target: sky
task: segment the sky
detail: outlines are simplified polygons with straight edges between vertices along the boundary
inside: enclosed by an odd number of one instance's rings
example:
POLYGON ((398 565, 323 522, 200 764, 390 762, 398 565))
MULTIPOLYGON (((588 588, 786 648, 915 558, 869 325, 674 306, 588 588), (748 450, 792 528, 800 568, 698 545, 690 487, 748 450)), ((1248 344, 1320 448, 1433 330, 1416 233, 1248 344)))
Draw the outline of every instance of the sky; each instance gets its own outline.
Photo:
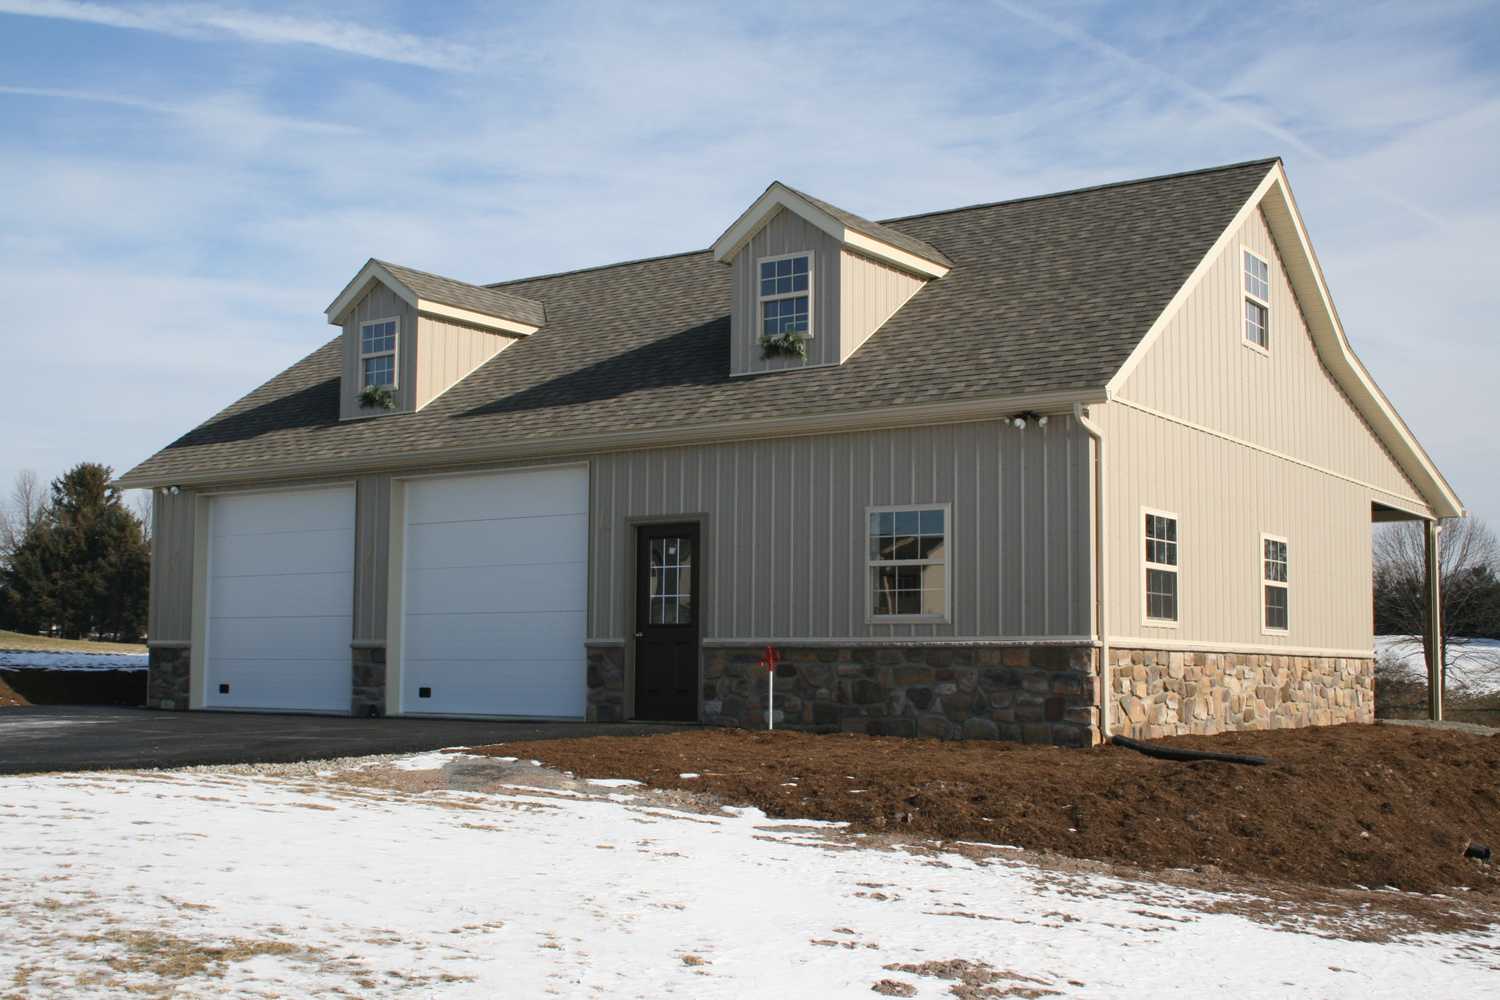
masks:
POLYGON ((10 397, 0 429, 0 495, 21 468, 51 478, 82 459, 125 470, 332 337, 321 312, 371 255, 478 283, 706 247, 776 177, 874 219, 1281 155, 1352 344, 1474 514, 1500 523, 1500 469, 1495 438, 1500 302, 1500 5, 1490 3, 1066 3, 570 4, 335 2, 306 5, 0 0, 0 326, 10 397))

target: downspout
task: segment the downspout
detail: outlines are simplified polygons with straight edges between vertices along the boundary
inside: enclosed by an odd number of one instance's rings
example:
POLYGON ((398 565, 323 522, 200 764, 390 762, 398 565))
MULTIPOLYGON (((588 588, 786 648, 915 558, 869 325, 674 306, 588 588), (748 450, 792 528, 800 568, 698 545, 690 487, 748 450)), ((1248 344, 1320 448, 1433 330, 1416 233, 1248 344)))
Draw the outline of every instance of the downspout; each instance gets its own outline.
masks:
POLYGON ((1108 741, 1112 736, 1112 691, 1107 616, 1105 560, 1107 551, 1106 538, 1104 441, 1102 429, 1092 422, 1085 404, 1074 402, 1073 415, 1093 440, 1095 447, 1094 504, 1095 520, 1094 585, 1096 604, 1096 637, 1099 644, 1099 712, 1101 740, 1108 741))

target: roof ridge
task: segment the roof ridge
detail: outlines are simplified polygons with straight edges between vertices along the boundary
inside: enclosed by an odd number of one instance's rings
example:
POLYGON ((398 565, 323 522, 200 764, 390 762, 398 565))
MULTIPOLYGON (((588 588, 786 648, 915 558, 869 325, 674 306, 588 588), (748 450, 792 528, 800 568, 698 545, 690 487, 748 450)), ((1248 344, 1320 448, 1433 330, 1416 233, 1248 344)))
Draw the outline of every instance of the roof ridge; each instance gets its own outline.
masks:
MULTIPOLYGON (((1232 163, 1093 185, 1059 191, 979 203, 870 221, 881 225, 934 217, 1013 204, 1070 196, 1104 190, 1158 182, 1185 177, 1223 172, 1258 165, 1270 165, 1281 161, 1280 155, 1232 163)), ((564 270, 483 284, 476 287, 496 289, 509 285, 568 276, 713 252, 711 247, 564 270)), ((806 197, 811 197, 788 185, 783 185, 806 197)))
POLYGON ((945 215, 954 213, 1075 195, 1116 188, 1153 183, 1180 178, 1228 171, 1258 165, 1270 165, 1281 161, 1280 155, 1209 167, 1091 185, 1059 191, 979 203, 888 218, 874 221, 886 224, 945 215))

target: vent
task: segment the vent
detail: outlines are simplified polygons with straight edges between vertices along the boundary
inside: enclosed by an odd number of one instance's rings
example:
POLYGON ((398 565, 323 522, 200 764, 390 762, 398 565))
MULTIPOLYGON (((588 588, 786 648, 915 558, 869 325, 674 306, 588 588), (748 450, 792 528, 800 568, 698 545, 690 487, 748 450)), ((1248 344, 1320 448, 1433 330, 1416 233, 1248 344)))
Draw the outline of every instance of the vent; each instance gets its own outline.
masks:
POLYGON ((230 685, 227 683, 222 683, 218 685, 218 690, 220 694, 228 694, 230 691, 230 685))
POLYGON ((419 687, 418 694, 419 698, 427 699, 431 697, 431 687, 419 687))

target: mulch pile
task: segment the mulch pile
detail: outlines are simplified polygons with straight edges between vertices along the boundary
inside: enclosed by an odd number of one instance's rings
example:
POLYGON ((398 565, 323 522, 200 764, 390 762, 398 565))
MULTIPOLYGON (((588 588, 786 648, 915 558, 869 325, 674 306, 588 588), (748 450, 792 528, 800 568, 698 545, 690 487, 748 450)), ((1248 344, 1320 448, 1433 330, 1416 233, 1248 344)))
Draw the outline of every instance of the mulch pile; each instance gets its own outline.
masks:
POLYGON ((1500 897, 1500 866, 1462 857, 1471 838, 1500 849, 1500 738, 1387 725, 1347 725, 1166 740, 1168 745, 1265 756, 1272 762, 1263 768, 1213 762, 1180 763, 1154 759, 1117 747, 1071 750, 986 742, 948 743, 897 738, 710 729, 641 737, 604 737, 509 743, 467 752, 535 759, 583 777, 634 778, 654 787, 710 793, 725 803, 757 806, 771 817, 846 820, 857 830, 998 843, 1151 869, 1192 868, 1325 886, 1392 886, 1417 892, 1445 892, 1460 886, 1500 897))

